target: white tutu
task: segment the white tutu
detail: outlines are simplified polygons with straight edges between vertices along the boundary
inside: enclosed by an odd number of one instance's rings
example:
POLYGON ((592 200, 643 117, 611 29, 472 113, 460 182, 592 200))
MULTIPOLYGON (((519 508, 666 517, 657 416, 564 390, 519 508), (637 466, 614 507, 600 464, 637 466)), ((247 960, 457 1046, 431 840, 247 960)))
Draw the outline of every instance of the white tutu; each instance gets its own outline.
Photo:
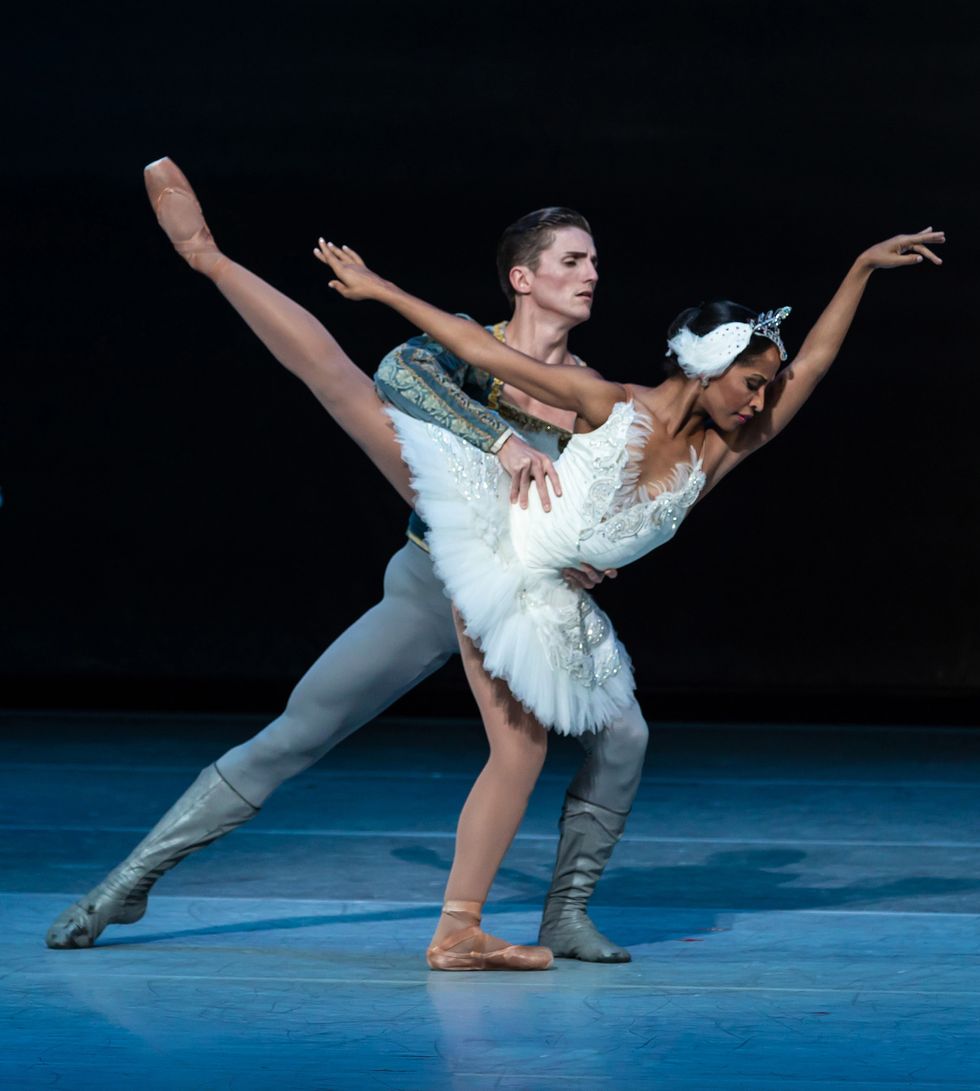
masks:
POLYGON ((515 697, 545 725, 563 734, 577 735, 604 727, 630 705, 635 686, 630 661, 609 620, 587 593, 568 587, 560 570, 587 562, 601 568, 619 567, 671 536, 684 509, 695 500, 703 478, 696 463, 680 476, 679 487, 652 500, 636 485, 635 456, 644 444, 650 422, 634 413, 632 403, 620 403, 600 430, 572 437, 556 464, 564 495, 552 499, 552 512, 544 512, 534 490, 526 510, 509 502, 510 480, 495 455, 488 455, 440 427, 412 419, 398 410, 389 410, 418 496, 417 510, 429 527, 427 539, 437 573, 465 622, 466 632, 482 651, 487 672, 506 681, 515 697), (686 504, 680 485, 693 494, 686 504))

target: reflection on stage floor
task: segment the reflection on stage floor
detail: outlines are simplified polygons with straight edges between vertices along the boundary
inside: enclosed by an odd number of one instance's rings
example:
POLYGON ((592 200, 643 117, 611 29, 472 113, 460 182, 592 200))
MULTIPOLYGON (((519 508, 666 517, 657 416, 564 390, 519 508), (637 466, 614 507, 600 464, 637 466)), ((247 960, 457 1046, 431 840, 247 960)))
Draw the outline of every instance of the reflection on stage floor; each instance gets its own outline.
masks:
MULTIPOLYGON (((274 794, 255 821, 187 860, 160 881, 141 923, 110 927, 93 950, 48 951, 42 937, 52 918, 121 859, 205 764, 258 726, 244 718, 10 713, 0 718, 3 968, 0 995, 0 1081, 4 1087, 195 1089, 514 1089, 652 1087, 659 1090, 964 1089, 980 1085, 976 1028, 980 1014, 980 733, 951 728, 655 726, 643 784, 626 834, 593 903, 596 923, 633 953, 630 965, 599 966, 561 960, 547 973, 443 974, 428 972, 423 959, 451 858, 455 816, 483 756, 478 726, 470 722, 381 720, 274 794)), ((578 756, 575 743, 557 739, 526 819, 494 887, 486 916, 487 928, 516 942, 533 942, 552 863, 561 798, 578 756)))

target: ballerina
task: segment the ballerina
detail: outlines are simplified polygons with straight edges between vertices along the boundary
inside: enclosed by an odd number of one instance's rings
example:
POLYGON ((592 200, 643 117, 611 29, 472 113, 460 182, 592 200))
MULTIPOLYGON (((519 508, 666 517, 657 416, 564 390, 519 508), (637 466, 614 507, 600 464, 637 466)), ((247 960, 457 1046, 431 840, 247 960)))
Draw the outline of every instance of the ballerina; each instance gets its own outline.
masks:
POLYGON ((941 261, 930 247, 946 241, 943 233, 930 229, 877 243, 858 257, 793 361, 780 372, 787 355, 779 331, 790 307, 758 315, 731 302, 713 303, 681 313, 668 330, 668 354, 677 359, 674 373, 656 387, 608 381, 592 369, 542 364, 494 340, 473 323, 438 310, 371 272, 354 250, 321 240, 313 253, 335 273, 329 285, 346 299, 384 302, 458 355, 529 394, 576 414, 575 434, 555 465, 563 486, 548 515, 533 494, 526 510, 506 504, 504 477, 491 459, 448 433, 390 410, 412 479, 437 570, 462 617, 466 634, 476 642, 489 675, 505 680, 514 696, 545 726, 573 735, 602 729, 633 696, 630 662, 610 623, 585 591, 571 589, 557 575, 573 556, 599 568, 623 568, 672 537, 687 511, 740 463, 779 433, 808 399, 835 359, 874 269, 941 261))

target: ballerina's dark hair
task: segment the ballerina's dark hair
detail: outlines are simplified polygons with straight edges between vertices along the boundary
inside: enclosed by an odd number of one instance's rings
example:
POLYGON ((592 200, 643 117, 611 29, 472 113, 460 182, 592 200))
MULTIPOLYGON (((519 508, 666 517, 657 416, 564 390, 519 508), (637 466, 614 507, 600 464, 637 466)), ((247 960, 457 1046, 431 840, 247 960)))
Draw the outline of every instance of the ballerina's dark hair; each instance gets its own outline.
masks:
POLYGON ((593 231, 584 216, 574 210, 557 206, 551 206, 530 213, 520 218, 505 229, 498 244, 496 258, 499 281, 504 294, 512 305, 515 301, 515 294, 509 280, 509 273, 514 266, 525 265, 535 271, 541 254, 552 244, 556 229, 569 226, 580 228, 591 236, 593 231))
MULTIPOLYGON (((720 326, 731 322, 750 323, 758 317, 757 313, 741 305, 728 300, 713 300, 682 311, 669 326, 667 333, 668 341, 685 327, 698 336, 703 336, 720 326)), ((764 352, 773 345, 772 340, 760 335, 753 335, 746 347, 732 363, 744 362, 764 352)), ((680 369, 674 357, 670 357, 665 362, 666 374, 674 374, 680 369)))

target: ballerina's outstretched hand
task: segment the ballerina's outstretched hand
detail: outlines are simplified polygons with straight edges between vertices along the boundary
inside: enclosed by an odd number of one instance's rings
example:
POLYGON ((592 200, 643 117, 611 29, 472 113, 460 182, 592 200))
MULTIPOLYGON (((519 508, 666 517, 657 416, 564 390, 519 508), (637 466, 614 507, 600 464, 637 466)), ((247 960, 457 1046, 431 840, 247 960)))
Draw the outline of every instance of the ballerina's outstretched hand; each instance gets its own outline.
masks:
POLYGON ((934 231, 931 226, 915 234, 897 235, 867 249, 860 257, 869 267, 876 269, 894 268, 921 263, 925 259, 936 265, 943 265, 942 261, 927 244, 940 245, 946 242, 945 231, 934 231))
POLYGON ((385 286, 390 289, 394 287, 369 269, 358 253, 348 246, 338 246, 321 238, 313 252, 315 257, 334 272, 336 279, 331 280, 328 286, 347 299, 358 301, 368 299, 382 300, 385 286))

